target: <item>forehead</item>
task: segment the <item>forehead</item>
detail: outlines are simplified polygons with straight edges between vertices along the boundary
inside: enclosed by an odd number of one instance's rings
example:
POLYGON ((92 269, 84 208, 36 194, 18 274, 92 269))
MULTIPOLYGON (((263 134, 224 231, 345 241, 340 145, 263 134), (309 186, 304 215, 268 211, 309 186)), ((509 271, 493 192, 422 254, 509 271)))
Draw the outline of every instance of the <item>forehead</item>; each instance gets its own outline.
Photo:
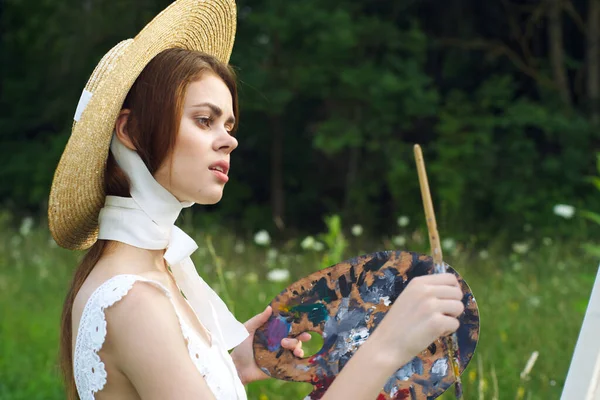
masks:
POLYGON ((200 80, 191 83, 187 89, 184 102, 184 107, 191 107, 197 104, 206 103, 211 103, 221 108, 226 116, 233 114, 232 107, 232 97, 228 88, 222 79, 213 73, 207 73, 202 76, 200 80))

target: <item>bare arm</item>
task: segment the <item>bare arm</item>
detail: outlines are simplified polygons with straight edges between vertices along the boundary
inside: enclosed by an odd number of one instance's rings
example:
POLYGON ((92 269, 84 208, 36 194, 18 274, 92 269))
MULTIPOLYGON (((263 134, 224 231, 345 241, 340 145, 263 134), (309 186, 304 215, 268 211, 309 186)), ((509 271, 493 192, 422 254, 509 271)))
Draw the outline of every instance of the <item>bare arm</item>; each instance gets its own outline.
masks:
POLYGON ((161 290, 147 283, 137 282, 125 297, 112 307, 106 310, 107 328, 107 341, 110 341, 110 350, 116 358, 117 364, 133 385, 143 400, 174 399, 202 399, 213 400, 214 396, 202 376, 192 362, 173 305, 161 290))
POLYGON ((439 274, 415 278, 401 294, 382 321, 369 338, 349 361, 328 389, 321 400, 333 400, 350 398, 358 400, 372 400, 380 393, 388 379, 400 368, 439 337, 455 331, 460 326, 457 317, 465 310, 461 301, 462 292, 455 276, 450 274, 439 274))

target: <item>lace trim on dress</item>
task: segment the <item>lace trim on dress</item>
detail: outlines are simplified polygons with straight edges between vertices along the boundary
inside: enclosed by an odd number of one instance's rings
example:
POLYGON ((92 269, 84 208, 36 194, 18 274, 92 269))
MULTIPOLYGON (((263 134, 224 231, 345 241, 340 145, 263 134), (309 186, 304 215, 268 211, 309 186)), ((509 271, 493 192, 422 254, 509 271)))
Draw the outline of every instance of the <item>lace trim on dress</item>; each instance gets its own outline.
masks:
POLYGON ((124 274, 115 276, 105 282, 94 291, 88 300, 82 314, 77 336, 74 355, 74 376, 79 395, 82 400, 94 400, 94 394, 102 389, 106 385, 107 375, 104 364, 98 354, 101 349, 106 337, 106 327, 105 310, 123 298, 131 289, 136 281, 140 281, 152 284, 163 291, 172 303, 180 324, 183 336, 187 344, 188 352, 196 368, 203 376, 214 395, 218 399, 246 399, 245 391, 229 354, 215 337, 211 336, 211 347, 183 321, 175 306, 170 292, 162 283, 135 275, 124 274))

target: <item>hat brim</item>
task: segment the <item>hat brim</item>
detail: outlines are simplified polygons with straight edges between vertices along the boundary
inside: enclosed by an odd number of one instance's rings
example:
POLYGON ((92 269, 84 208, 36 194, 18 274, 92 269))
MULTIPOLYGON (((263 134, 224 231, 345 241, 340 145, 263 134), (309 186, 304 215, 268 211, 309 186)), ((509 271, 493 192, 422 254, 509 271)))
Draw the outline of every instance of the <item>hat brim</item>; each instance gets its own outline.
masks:
POLYGON ((236 24, 236 8, 234 0, 178 0, 162 11, 133 39, 123 42, 110 66, 93 92, 78 121, 74 123, 71 135, 57 167, 50 193, 48 214, 50 231, 58 244, 62 247, 70 249, 87 249, 96 242, 98 233, 98 214, 105 200, 104 185, 105 167, 115 122, 126 96, 136 79, 148 63, 161 52, 170 48, 181 48, 204 52, 215 57, 224 63, 228 63, 234 43, 236 24))

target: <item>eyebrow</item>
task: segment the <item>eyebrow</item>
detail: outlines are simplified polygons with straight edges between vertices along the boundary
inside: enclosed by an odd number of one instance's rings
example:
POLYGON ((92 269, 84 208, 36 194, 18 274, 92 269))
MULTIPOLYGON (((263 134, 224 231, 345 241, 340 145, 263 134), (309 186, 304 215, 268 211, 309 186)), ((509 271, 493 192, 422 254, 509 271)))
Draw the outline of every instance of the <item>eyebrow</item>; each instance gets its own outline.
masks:
MULTIPOLYGON (((223 110, 219 107, 214 104, 206 102, 204 103, 197 104, 190 106, 193 107, 207 107, 211 109, 211 111, 217 115, 217 117, 221 117, 223 114, 223 110)), ((235 123, 235 117, 232 116, 228 118, 226 122, 234 125, 235 123)))

